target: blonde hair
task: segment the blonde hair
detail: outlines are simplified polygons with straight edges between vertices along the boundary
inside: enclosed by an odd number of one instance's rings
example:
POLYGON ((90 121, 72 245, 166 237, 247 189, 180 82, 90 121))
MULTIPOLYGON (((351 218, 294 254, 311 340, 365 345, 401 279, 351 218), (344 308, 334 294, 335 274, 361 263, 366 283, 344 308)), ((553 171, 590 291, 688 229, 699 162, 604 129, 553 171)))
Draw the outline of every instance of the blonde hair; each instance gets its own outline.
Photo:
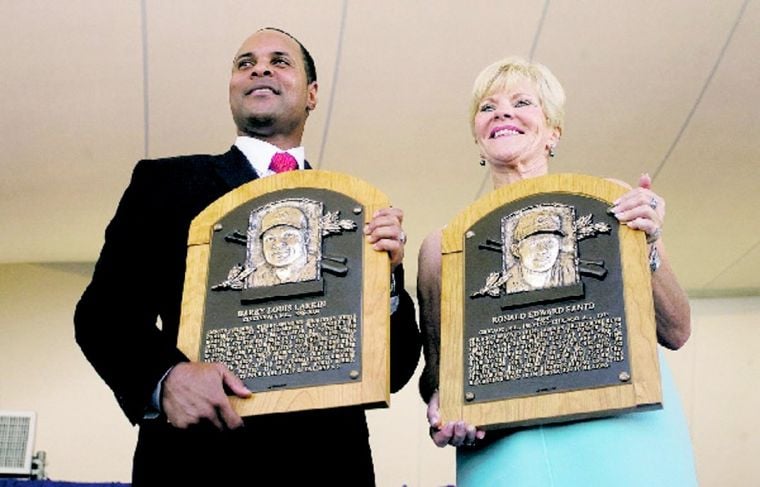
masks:
POLYGON ((474 121, 483 100, 494 93, 506 90, 520 81, 529 81, 535 88, 549 128, 557 128, 561 136, 564 125, 564 115, 565 93, 561 83, 547 67, 539 63, 530 62, 520 57, 513 56, 498 61, 488 66, 477 76, 473 88, 470 110, 470 125, 471 131, 474 135, 474 121))

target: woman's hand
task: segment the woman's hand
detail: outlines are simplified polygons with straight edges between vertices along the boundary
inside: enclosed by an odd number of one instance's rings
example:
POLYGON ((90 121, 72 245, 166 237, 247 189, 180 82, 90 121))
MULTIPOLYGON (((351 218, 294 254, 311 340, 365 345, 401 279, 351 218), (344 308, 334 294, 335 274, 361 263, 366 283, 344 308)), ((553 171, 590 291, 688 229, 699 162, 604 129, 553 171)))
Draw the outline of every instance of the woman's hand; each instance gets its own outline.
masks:
MULTIPOLYGON (((662 231, 665 214, 665 201, 651 190, 652 181, 648 174, 643 174, 639 180, 637 188, 633 188, 614 202, 611 211, 620 222, 633 229, 645 231, 650 248, 650 260, 654 254, 660 260, 649 263, 652 267, 652 285, 658 342, 669 349, 676 350, 685 344, 691 334, 690 308, 687 295, 678 282, 668 260, 662 238, 662 231)), ((624 182, 616 181, 626 186, 624 182)))
POLYGON ((647 242, 651 244, 660 239, 665 216, 665 201, 651 190, 652 181, 648 174, 643 174, 639 180, 639 186, 632 189, 614 202, 611 211, 618 220, 633 229, 644 231, 647 236, 647 242))
POLYGON ((447 445, 451 445, 455 447, 466 446, 474 446, 476 441, 485 438, 485 431, 477 429, 475 426, 467 424, 463 421, 451 422, 441 425, 439 406, 439 394, 437 390, 433 394, 428 404, 427 414, 427 418, 430 425, 430 434, 431 438, 436 445, 441 448, 447 445))

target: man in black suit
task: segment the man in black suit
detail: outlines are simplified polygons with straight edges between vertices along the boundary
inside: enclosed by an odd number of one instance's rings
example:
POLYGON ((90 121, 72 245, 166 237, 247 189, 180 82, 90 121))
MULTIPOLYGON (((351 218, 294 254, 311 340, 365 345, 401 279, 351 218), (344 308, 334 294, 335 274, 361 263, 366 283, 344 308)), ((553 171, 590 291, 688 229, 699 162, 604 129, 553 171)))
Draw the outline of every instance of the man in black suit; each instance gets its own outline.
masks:
MULTIPOLYGON (((222 364, 190 362, 176 347, 185 268, 187 235, 191 219, 213 201, 245 182, 271 174, 270 159, 286 160, 308 170, 300 144, 308 113, 317 106, 317 83, 313 59, 300 42, 282 30, 267 28, 250 35, 235 56, 229 88, 230 107, 239 133, 235 144, 226 154, 188 156, 139 162, 105 235, 105 241, 92 280, 78 304, 75 315, 76 338, 85 355, 112 390, 130 421, 141 426, 133 464, 133 485, 286 485, 374 485, 374 474, 363 408, 351 407, 242 418, 230 407, 227 393, 246 398, 250 393, 241 381, 222 364)), ((413 303, 403 288, 403 259, 405 237, 401 227, 403 212, 391 208, 378 211, 363 231, 375 250, 389 253, 399 294, 391 318, 391 390, 397 391, 409 380, 417 364, 420 344, 413 303)))

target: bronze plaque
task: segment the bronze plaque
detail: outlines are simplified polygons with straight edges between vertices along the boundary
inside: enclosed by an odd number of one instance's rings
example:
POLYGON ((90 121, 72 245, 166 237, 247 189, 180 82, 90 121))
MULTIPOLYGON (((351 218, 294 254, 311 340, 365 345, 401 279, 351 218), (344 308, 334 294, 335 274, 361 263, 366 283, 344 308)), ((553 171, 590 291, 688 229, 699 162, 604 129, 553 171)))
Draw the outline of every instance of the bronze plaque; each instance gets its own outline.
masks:
POLYGON ((336 192, 309 188, 276 191, 248 201, 223 217, 214 225, 215 231, 212 238, 201 356, 203 361, 225 363, 253 392, 354 381, 361 377, 361 361, 362 295, 352 290, 361 289, 364 209, 357 201, 336 192))
POLYGON ((576 195, 553 194, 530 197, 507 204, 486 216, 465 232, 465 294, 464 298, 465 353, 465 398, 469 401, 479 401, 618 384, 621 376, 630 375, 627 352, 619 247, 617 243, 617 222, 606 213, 607 204, 595 199, 576 195))
MULTIPOLYGON (((285 411, 356 404, 376 404, 378 396, 368 400, 346 392, 364 383, 386 375, 387 359, 379 361, 380 370, 365 375, 366 364, 377 367, 377 357, 387 357, 387 341, 368 341, 367 323, 375 330, 368 335, 387 336, 388 314, 382 321, 376 312, 367 317, 368 302, 389 301, 388 286, 368 286, 367 263, 372 261, 381 268, 368 270, 374 281, 383 274, 389 283, 388 258, 377 260, 361 230, 379 202, 365 200, 359 193, 334 190, 345 176, 319 171, 303 171, 253 181, 214 203, 192 223, 204 235, 202 271, 190 267, 196 264, 189 254, 199 244, 191 232, 180 341, 182 350, 196 360, 223 363, 244 382, 258 400, 273 392, 284 393, 285 411), (318 399, 333 385, 329 400, 318 399), (185 306, 194 315, 185 320, 185 306), (197 307, 196 299, 202 299, 203 306, 197 307), (186 330, 193 336, 183 340, 186 330), (204 284, 199 292, 198 279, 204 284)), ((243 413, 281 412, 280 408, 258 408, 246 399, 243 413)), ((378 384, 373 389, 387 389, 387 384, 378 384)))
POLYGON ((446 297, 442 311, 443 336, 461 343, 454 349, 442 347, 442 366, 460 375, 455 386, 442 381, 442 395, 450 408, 455 395, 463 412, 473 408, 494 409, 500 403, 512 412, 470 421, 482 426, 547 422, 599 415, 656 404, 657 399, 630 404, 637 378, 648 384, 655 379, 643 362, 656 364, 656 338, 650 343, 640 341, 642 326, 647 337, 654 338, 653 307, 648 272, 643 281, 626 281, 627 268, 646 269, 646 256, 643 233, 630 231, 607 212, 614 197, 624 192, 621 186, 597 178, 563 176, 537 178, 492 194, 447 227, 444 239, 450 243, 458 237, 461 243, 455 248, 444 249, 444 277, 462 281, 458 286, 443 284, 444 291, 456 289, 459 294, 446 297), (599 404, 599 397, 618 396, 627 389, 623 402, 599 404), (626 286, 630 284, 629 299, 647 302, 643 311, 638 303, 635 310, 628 309, 636 301, 627 302, 626 286), (631 354, 633 346, 647 346, 647 351, 631 354), (621 243, 621 235, 632 241, 630 246, 621 243))

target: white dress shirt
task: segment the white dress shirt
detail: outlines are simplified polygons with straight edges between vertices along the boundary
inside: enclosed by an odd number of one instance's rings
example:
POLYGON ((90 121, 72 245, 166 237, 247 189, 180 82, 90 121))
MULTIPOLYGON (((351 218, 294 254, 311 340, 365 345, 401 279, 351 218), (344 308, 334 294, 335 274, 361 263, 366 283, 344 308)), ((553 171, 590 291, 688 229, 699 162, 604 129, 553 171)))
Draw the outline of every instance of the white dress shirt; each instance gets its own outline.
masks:
POLYGON ((264 141, 247 136, 238 136, 234 144, 246 157, 253 167, 259 177, 264 177, 276 174, 268 168, 272 158, 277 152, 286 152, 293 156, 297 161, 299 170, 304 169, 305 151, 302 146, 297 147, 284 151, 276 146, 264 141))

